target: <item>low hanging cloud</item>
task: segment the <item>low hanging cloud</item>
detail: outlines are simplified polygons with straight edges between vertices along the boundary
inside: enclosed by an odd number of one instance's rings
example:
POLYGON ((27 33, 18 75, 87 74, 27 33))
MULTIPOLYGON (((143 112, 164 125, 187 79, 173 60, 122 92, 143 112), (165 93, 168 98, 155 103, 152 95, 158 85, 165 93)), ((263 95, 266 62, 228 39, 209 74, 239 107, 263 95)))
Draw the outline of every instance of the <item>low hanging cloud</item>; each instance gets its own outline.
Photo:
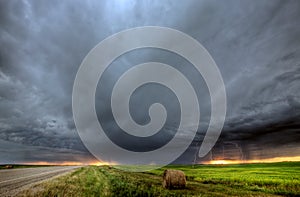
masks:
MULTIPOLYGON (((234 151, 236 146, 250 160, 262 150, 276 145, 280 150, 277 156, 283 156, 288 149, 290 155, 297 155, 300 139, 299 135, 300 103, 300 24, 300 2, 295 0, 281 1, 229 1, 225 3, 218 1, 140 1, 127 0, 121 1, 25 1, 0 1, 0 158, 5 158, 2 163, 15 161, 20 162, 65 160, 78 160, 65 155, 74 152, 80 157, 94 159, 88 152, 82 143, 76 131, 72 116, 71 99, 73 82, 79 65, 88 52, 103 39, 112 34, 128 28, 146 25, 166 26, 185 32, 202 43, 215 60, 222 74, 226 88, 228 101, 226 122, 220 139, 214 150, 218 151, 224 147, 234 151), (32 157, 41 147, 47 156, 40 155, 32 157), (7 150, 11 153, 21 153, 9 160, 7 150), (34 151, 23 154, 23 148, 34 151), (68 150, 63 153, 59 150, 68 150)), ((109 87, 113 86, 115 78, 135 64, 154 60, 170 64, 179 69, 187 76, 195 87, 201 102, 201 118, 198 134, 191 146, 179 160, 181 163, 194 161, 196 152, 203 138, 210 117, 210 104, 207 88, 201 77, 194 74, 190 64, 173 53, 150 50, 134 51, 121 57, 106 71, 107 77, 102 79, 104 87, 98 86, 96 104, 98 113, 102 113, 104 124, 109 128, 114 128, 113 120, 109 117, 104 97, 110 94, 109 87)), ((159 94, 147 95, 150 91, 145 88, 133 95, 133 105, 143 105, 142 100, 152 101, 158 99, 169 101, 170 95, 159 94)), ((176 130, 178 116, 171 117, 165 128, 165 138, 155 139, 144 149, 152 148, 168 139, 168 135, 173 135, 176 130)), ((132 110, 133 117, 142 123, 147 122, 148 111, 142 108, 132 110)), ((176 105, 176 101, 169 103, 171 111, 176 105)), ((187 127, 186 135, 190 134, 187 127)), ((277 155, 272 153, 269 158, 277 155)))

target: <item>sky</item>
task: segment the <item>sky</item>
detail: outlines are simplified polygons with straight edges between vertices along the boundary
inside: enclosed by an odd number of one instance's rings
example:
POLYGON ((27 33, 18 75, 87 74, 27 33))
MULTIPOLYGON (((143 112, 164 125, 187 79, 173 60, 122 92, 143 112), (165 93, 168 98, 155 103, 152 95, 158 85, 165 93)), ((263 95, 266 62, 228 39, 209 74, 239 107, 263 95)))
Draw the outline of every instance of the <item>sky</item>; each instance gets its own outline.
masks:
POLYGON ((0 0, 0 163, 29 163, 44 162, 61 163, 65 162, 92 163, 96 161, 81 141, 74 123, 72 111, 72 88, 77 71, 83 59, 94 46, 107 37, 122 30, 142 26, 162 26, 177 29, 198 40, 209 52, 218 66, 223 78, 227 95, 227 114, 222 134, 212 151, 205 158, 197 158, 197 152, 208 125, 210 116, 210 102, 207 87, 201 76, 196 74, 189 62, 173 53, 156 49, 144 49, 132 51, 121 56, 112 63, 99 82, 96 94, 96 108, 99 122, 108 130, 108 134, 118 145, 137 152, 153 150, 164 145, 176 132, 180 115, 177 98, 167 88, 153 84, 145 85, 137 90, 130 101, 131 114, 137 123, 144 124, 149 120, 147 110, 152 103, 159 102, 166 106, 169 116, 159 135, 143 141, 126 137, 120 140, 119 135, 120 130, 114 121, 108 103, 113 85, 122 73, 138 63, 154 61, 170 64, 184 73, 193 85, 200 101, 201 115, 197 135, 188 149, 176 162, 187 163, 221 159, 228 160, 255 160, 282 157, 299 157, 300 145, 300 0, 263 0, 245 1, 231 0, 224 2, 213 0, 162 1, 104 0, 99 1, 95 0, 39 1, 0 0))

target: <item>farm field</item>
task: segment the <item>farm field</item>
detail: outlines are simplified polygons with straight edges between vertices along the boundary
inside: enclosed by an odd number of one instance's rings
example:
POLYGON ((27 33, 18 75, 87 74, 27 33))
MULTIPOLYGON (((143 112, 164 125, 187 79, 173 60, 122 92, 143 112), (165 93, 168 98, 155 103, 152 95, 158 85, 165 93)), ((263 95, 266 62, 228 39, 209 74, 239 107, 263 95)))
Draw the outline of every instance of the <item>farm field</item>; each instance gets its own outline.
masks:
POLYGON ((194 166, 188 165, 174 165, 151 171, 140 173, 123 171, 107 166, 88 166, 80 168, 72 172, 54 179, 37 184, 19 193, 19 196, 300 196, 300 162, 282 162, 280 163, 250 164, 218 165, 198 165, 194 166), (180 190, 168 190, 162 187, 162 174, 165 169, 178 169, 185 172, 187 179, 187 188, 180 190))

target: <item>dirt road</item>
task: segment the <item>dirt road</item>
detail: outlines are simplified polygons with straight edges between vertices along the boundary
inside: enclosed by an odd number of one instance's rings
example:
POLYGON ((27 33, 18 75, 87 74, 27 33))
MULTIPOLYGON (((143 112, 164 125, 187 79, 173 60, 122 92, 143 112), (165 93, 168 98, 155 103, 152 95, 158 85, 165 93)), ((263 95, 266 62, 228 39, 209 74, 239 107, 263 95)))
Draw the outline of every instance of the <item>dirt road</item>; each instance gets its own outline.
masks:
POLYGON ((60 175, 70 171, 76 168, 81 167, 79 166, 59 166, 55 167, 46 167, 26 168, 14 169, 0 170, 0 195, 1 197, 6 196, 13 196, 23 188, 34 183, 48 179, 58 175, 60 175))

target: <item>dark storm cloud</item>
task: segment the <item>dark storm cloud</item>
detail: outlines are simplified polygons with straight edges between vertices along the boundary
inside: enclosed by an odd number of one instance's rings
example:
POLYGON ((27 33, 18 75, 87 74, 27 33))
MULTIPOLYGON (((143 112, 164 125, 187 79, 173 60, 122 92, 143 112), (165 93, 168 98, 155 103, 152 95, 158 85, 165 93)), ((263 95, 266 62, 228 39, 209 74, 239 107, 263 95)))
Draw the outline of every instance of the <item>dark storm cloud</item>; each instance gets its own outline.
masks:
POLYGON ((91 155, 84 151, 78 151, 69 149, 61 148, 51 148, 43 146, 33 146, 20 144, 2 140, 0 140, 1 158, 0 164, 6 164, 10 163, 12 164, 17 163, 15 164, 22 163, 31 163, 44 162, 62 164, 66 162, 75 162, 79 164, 84 164, 95 163, 97 162, 91 155))
MULTIPOLYGON (((218 1, 133 1, 129 0, 115 1, 12 1, 0 1, 0 128, 1 146, 1 159, 11 143, 21 144, 29 149, 36 147, 46 147, 49 152, 53 151, 53 155, 57 154, 66 155, 59 152, 59 148, 77 151, 86 152, 78 136, 72 119, 71 98, 73 82, 78 68, 85 55, 99 42, 113 33, 132 27, 147 25, 157 25, 170 27, 183 31, 200 41, 209 51, 219 67, 225 83, 228 99, 228 113, 220 144, 227 147, 239 147, 247 153, 252 151, 255 146, 259 147, 263 144, 277 145, 283 143, 295 147, 299 146, 298 124, 300 113, 300 95, 299 91, 300 65, 300 2, 295 0, 279 1, 229 1, 225 3, 218 1)), ((179 68, 181 64, 189 67, 187 63, 171 54, 148 51, 140 51, 119 59, 119 69, 115 67, 108 70, 105 84, 113 85, 114 79, 128 65, 154 60, 167 63, 179 68)), ((195 87, 201 102, 201 119, 199 133, 189 150, 180 159, 185 161, 194 160, 194 156, 207 128, 210 112, 209 96, 200 76, 195 76, 190 69, 182 69, 193 84, 201 84, 195 87)), ((132 112, 137 121, 143 122, 147 121, 147 114, 143 108, 132 112)), ((176 124, 168 123, 165 132, 171 135, 176 131, 176 124)), ((144 90, 134 96, 137 106, 148 91, 144 90)), ((101 96, 97 103, 106 112, 106 104, 101 102, 101 96)), ((107 114, 103 114, 109 127, 113 127, 107 114)), ((30 155, 20 155, 21 159, 13 158, 17 161, 26 160, 30 155)), ((10 151, 17 152, 22 149, 21 145, 10 151)), ((188 127, 182 136, 189 135, 188 127)), ((106 91, 98 94, 109 95, 106 91)), ((169 96, 159 98, 168 100, 169 96)), ((177 102, 170 102, 170 106, 177 102)))

